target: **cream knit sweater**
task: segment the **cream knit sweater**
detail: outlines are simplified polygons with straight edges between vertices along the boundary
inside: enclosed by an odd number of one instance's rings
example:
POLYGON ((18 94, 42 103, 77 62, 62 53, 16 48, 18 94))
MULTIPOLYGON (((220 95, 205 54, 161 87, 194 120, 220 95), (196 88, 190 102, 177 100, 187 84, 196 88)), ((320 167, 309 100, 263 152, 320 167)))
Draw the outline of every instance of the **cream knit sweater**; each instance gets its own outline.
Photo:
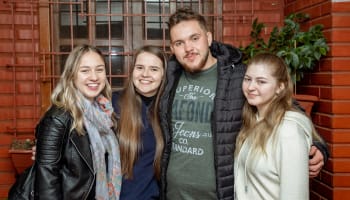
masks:
POLYGON ((287 111, 281 123, 277 129, 277 137, 275 141, 271 139, 267 142, 266 149, 267 155, 259 155, 252 159, 250 147, 247 142, 244 143, 239 153, 235 158, 234 168, 235 182, 235 200, 257 200, 261 199, 268 200, 304 200, 309 199, 309 183, 308 168, 309 152, 312 142, 312 122, 304 115, 300 113, 292 111, 287 111))

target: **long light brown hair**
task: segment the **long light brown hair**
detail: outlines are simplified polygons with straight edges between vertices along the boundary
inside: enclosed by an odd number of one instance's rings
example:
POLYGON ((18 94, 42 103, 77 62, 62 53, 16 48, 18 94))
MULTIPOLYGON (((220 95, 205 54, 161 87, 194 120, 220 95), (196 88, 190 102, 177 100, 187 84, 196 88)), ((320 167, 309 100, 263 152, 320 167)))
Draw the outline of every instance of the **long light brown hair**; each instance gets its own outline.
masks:
MULTIPOLYGON (((259 121, 257 119, 257 108, 251 105, 250 106, 246 100, 243 110, 243 125, 236 141, 236 149, 235 154, 237 154, 242 146, 242 145, 247 138, 251 139, 252 155, 256 155, 258 153, 265 153, 265 147, 269 138, 274 136, 276 132, 274 130, 280 123, 286 111, 292 110, 299 111, 293 107, 292 101, 293 91, 293 84, 289 74, 287 66, 281 58, 271 53, 263 53, 257 55, 250 60, 247 67, 248 68, 252 65, 257 65, 261 64, 270 68, 271 74, 277 81, 277 85, 284 84, 284 88, 273 98, 266 111, 264 118, 259 121)), ((313 140, 322 141, 321 137, 316 132, 313 126, 313 140)))
POLYGON ((148 46, 144 46, 137 51, 134 55, 133 65, 130 70, 129 78, 125 83, 124 89, 122 92, 118 103, 121 109, 120 114, 120 118, 118 122, 118 128, 117 132, 119 137, 119 144, 120 148, 122 172, 125 178, 133 178, 133 167, 138 158, 138 155, 141 148, 141 142, 140 140, 143 127, 142 118, 142 99, 135 89, 132 78, 132 74, 135 66, 134 66, 138 55, 144 52, 150 53, 156 56, 162 61, 164 72, 162 80, 155 98, 152 103, 148 111, 148 118, 150 119, 156 142, 156 148, 154 160, 154 168, 157 179, 160 179, 160 160, 164 145, 163 137, 159 123, 158 108, 160 97, 166 81, 166 77, 167 59, 165 54, 158 47, 148 46))
MULTIPOLYGON (((72 50, 67 59, 64 66, 64 70, 57 85, 53 91, 51 98, 51 104, 70 112, 73 119, 71 130, 75 129, 79 135, 85 134, 83 126, 83 114, 82 109, 79 103, 77 93, 78 89, 74 84, 74 80, 76 79, 81 59, 86 53, 90 52, 94 52, 98 54, 104 62, 104 57, 100 50, 93 46, 87 45, 79 45, 72 50)), ((101 92, 108 100, 111 100, 111 86, 106 78, 105 86, 101 92)), ((116 122, 115 117, 112 117, 112 121, 114 122, 114 129, 116 126, 116 122)))

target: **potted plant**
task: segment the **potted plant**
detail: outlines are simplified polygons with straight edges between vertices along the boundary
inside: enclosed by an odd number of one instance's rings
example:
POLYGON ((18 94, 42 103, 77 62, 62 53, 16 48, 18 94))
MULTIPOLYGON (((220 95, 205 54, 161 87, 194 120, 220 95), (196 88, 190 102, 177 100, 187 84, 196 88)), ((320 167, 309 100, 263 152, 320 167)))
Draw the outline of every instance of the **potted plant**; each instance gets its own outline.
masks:
MULTIPOLYGON (((243 61, 246 63, 256 54, 264 52, 270 52, 275 54, 284 59, 285 62, 289 68, 290 75, 294 83, 294 85, 303 78, 304 72, 311 71, 321 58, 321 57, 326 55, 329 50, 326 40, 322 32, 323 26, 319 24, 311 26, 307 31, 302 31, 300 25, 309 19, 309 15, 304 13, 292 13, 285 18, 283 27, 274 27, 266 42, 261 35, 261 31, 265 28, 265 23, 259 23, 257 19, 254 20, 252 24, 252 30, 250 34, 251 39, 251 43, 244 47, 240 48, 243 53, 243 61)), ((296 87, 294 87, 295 98, 297 99, 309 114, 314 101, 318 101, 318 97, 310 95, 296 95, 296 87), (303 104, 302 100, 306 100, 309 101, 309 105, 303 104), (306 99, 310 97, 310 100, 306 99)))
POLYGON ((21 138, 17 138, 12 141, 11 146, 9 150, 10 155, 17 174, 21 174, 25 169, 32 165, 33 162, 31 158, 32 154, 32 148, 35 144, 34 140, 30 138, 20 139, 21 138))

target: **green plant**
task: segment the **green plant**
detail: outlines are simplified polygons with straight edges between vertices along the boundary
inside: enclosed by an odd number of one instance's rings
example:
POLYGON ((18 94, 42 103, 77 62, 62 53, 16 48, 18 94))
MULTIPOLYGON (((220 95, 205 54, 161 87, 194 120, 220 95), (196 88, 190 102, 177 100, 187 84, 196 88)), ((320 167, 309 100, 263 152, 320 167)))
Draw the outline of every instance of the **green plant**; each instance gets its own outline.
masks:
POLYGON ((11 144, 11 149, 16 149, 27 150, 31 150, 32 148, 35 144, 34 140, 27 138, 29 139, 14 139, 11 144))
POLYGON ((291 14, 286 17, 284 21, 284 26, 280 27, 274 27, 268 39, 267 44, 261 35, 261 31, 265 28, 265 23, 259 23, 257 19, 253 20, 252 29, 250 36, 252 40, 250 44, 245 47, 240 48, 243 53, 243 60, 246 64, 255 54, 263 52, 270 52, 275 54, 284 59, 285 63, 289 66, 289 71, 294 82, 299 81, 303 78, 304 71, 310 71, 321 58, 321 57, 326 55, 329 50, 326 40, 322 32, 323 26, 319 24, 311 26, 307 31, 303 32, 299 24, 303 23, 309 19, 309 15, 302 13, 295 14, 291 14))

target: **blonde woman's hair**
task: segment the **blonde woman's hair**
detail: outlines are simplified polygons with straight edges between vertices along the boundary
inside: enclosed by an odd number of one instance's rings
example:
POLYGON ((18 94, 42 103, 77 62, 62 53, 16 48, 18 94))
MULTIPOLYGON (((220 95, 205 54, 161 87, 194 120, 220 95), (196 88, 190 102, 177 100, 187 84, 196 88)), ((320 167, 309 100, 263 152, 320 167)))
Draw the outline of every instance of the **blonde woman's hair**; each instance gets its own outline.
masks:
MULTIPOLYGON (((280 124, 285 112, 290 110, 299 111, 299 110, 293 107, 292 99, 293 93, 293 84, 289 74, 287 66, 281 58, 271 53, 263 53, 257 55, 251 59, 247 66, 247 70, 251 65, 263 65, 271 70, 271 74, 277 81, 278 86, 283 83, 284 87, 269 104, 265 114, 265 117, 259 121, 257 118, 257 108, 251 105, 250 106, 246 100, 243 110, 243 122, 241 130, 237 138, 235 154, 237 154, 241 148, 243 143, 248 139, 252 148, 251 155, 255 155, 259 153, 265 153, 265 147, 267 142, 270 137, 274 137, 276 131, 274 129, 280 124)), ((317 134, 313 126, 313 139, 322 142, 322 138, 317 134)))
MULTIPOLYGON (((85 134, 83 124, 83 114, 82 110, 81 105, 78 100, 78 90, 74 83, 75 78, 76 79, 79 68, 80 63, 83 56, 84 55, 89 52, 96 52, 101 58, 104 62, 104 57, 102 53, 95 47, 88 45, 81 45, 74 48, 69 55, 65 63, 64 70, 57 85, 53 91, 51 98, 51 103, 57 107, 62 108, 70 113, 73 119, 71 130, 75 129, 79 135, 85 134)), ((111 100, 111 87, 107 79, 104 87, 101 93, 103 95, 109 100, 111 100)), ((116 122, 114 118, 112 118, 113 122, 116 122)))
POLYGON ((138 155, 141 148, 141 142, 140 140, 143 127, 142 116, 142 99, 135 89, 132 78, 132 74, 134 69, 137 57, 142 53, 146 52, 154 55, 162 61, 162 66, 164 70, 164 74, 156 96, 148 111, 148 119, 150 119, 156 142, 156 148, 154 160, 154 166, 155 174, 158 179, 160 178, 160 162, 164 144, 163 137, 159 123, 158 108, 161 95, 165 86, 166 78, 167 58, 164 52, 157 47, 151 46, 145 46, 135 51, 133 65, 130 70, 129 79, 125 83, 124 89, 118 102, 120 108, 121 108, 117 131, 119 140, 121 159, 122 172, 125 178, 133 178, 133 167, 138 158, 138 155))

